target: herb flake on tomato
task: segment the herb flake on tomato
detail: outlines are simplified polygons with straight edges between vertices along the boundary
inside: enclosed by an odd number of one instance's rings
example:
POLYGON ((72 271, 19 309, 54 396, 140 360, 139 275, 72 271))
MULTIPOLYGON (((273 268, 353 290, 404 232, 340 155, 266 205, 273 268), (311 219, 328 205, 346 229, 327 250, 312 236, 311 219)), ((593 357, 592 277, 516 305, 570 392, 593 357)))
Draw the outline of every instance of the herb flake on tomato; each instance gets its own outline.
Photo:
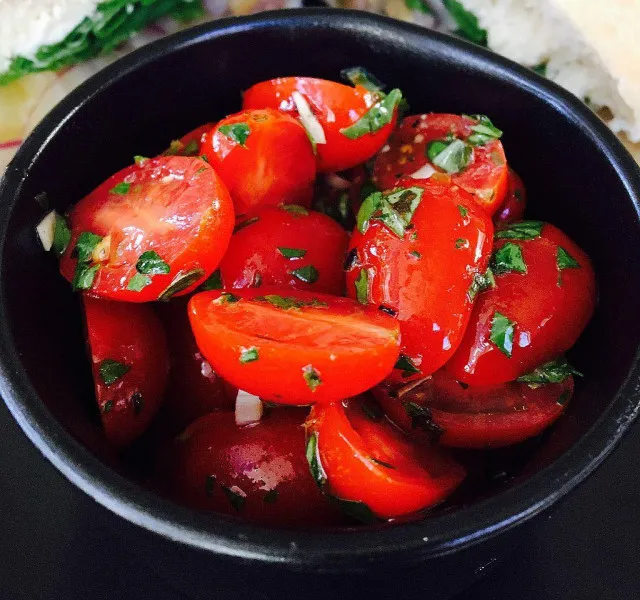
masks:
POLYGON ((256 361, 259 359, 258 350, 255 346, 248 348, 242 348, 239 360, 243 364, 244 364, 256 361))
POLYGON ((387 125, 392 121, 397 107, 402 98, 402 92, 398 89, 393 89, 386 97, 372 107, 357 121, 352 125, 346 128, 340 129, 340 133, 349 139, 354 140, 368 134, 373 134, 387 125))
POLYGON ((99 373, 102 380, 105 385, 108 386, 112 385, 130 371, 131 367, 113 359, 107 358, 102 361, 99 366, 99 373))
POLYGON ((304 379, 309 389, 313 392, 322 384, 322 380, 318 371, 310 364, 302 368, 302 370, 304 379))
POLYGON ((511 358, 513 346, 513 340, 515 327, 515 323, 510 320, 500 312, 496 311, 494 314, 491 325, 490 341, 494 343, 501 352, 509 358, 511 358))
POLYGON ((516 272, 526 274, 527 270, 526 264, 524 260, 520 246, 511 242, 509 242, 494 252, 491 262, 491 266, 492 270, 495 275, 500 275, 511 272, 516 272))
POLYGON ((528 220, 510 224, 508 228, 499 230, 495 232, 495 239, 504 239, 531 240, 540 237, 544 223, 541 221, 528 220))
POLYGON ((525 383, 534 389, 539 386, 554 383, 562 383, 569 377, 574 375, 583 376, 581 372, 572 367, 564 357, 562 357, 548 362, 538 367, 532 372, 522 376, 517 379, 518 382, 525 383))
POLYGON ((251 132, 249 125, 243 122, 228 125, 224 125, 219 128, 220 133, 221 133, 241 146, 246 148, 246 141, 251 132))

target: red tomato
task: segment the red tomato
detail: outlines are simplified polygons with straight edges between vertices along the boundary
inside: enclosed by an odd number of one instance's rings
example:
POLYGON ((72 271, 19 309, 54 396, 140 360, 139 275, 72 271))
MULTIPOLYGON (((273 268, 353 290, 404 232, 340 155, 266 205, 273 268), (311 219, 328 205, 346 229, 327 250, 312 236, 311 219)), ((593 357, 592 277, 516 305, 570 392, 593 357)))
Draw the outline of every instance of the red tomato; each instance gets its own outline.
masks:
POLYGON ((343 520, 340 514, 321 493, 311 477, 305 455, 303 422, 306 412, 299 409, 269 409, 258 423, 240 427, 236 426, 233 412, 228 411, 213 413, 202 417, 186 429, 167 450, 157 469, 157 483, 171 498, 190 507, 237 515, 248 520, 265 524, 311 526, 340 524, 343 520))
POLYGON ((369 130, 352 139, 342 132, 361 119, 380 100, 380 95, 361 86, 352 87, 331 81, 305 77, 286 77, 263 82, 253 86, 244 93, 243 109, 273 108, 299 117, 298 109, 292 94, 297 91, 308 104, 311 111, 324 131, 326 143, 317 143, 317 167, 319 172, 335 172, 345 170, 363 163, 375 155, 384 144, 395 126, 397 115, 397 107, 393 106, 393 114, 382 127, 373 132, 369 130))
POLYGON ((472 129, 483 125, 477 120, 464 116, 431 113, 406 117, 390 138, 389 145, 384 148, 375 160, 373 178, 375 184, 382 189, 390 189, 396 186, 399 179, 408 175, 414 175, 420 179, 419 170, 428 165, 443 173, 450 173, 452 182, 473 195, 476 200, 491 216, 504 201, 507 189, 508 171, 504 150, 500 141, 491 137, 485 143, 477 145, 470 144, 478 134, 472 129), (469 153, 468 163, 449 162, 446 170, 429 160, 429 151, 432 143, 441 141, 447 143, 453 140, 469 153))
POLYGON ((177 433, 201 416, 217 410, 233 410, 238 389, 226 382, 214 371, 198 349, 189 321, 187 309, 187 298, 178 298, 168 303, 158 305, 158 311, 169 340, 171 365, 165 400, 162 411, 164 420, 169 424, 172 432, 177 433))
MULTIPOLYGON (((397 315, 400 324, 403 360, 395 374, 398 379, 428 375, 443 365, 454 352, 461 340, 473 306, 469 293, 475 277, 485 272, 489 261, 493 232, 491 220, 473 200, 471 196, 455 186, 438 183, 432 179, 427 181, 403 180, 400 185, 415 196, 421 194, 421 199, 403 234, 394 233, 380 211, 372 213, 368 221, 364 218, 371 212, 370 200, 362 206, 358 218, 365 224, 353 234, 346 262, 347 294, 363 303, 371 304, 392 315, 397 315)), ((391 198, 407 192, 395 191, 391 198)), ((391 209, 391 216, 400 214, 391 209)))
POLYGON ((252 110, 238 113, 222 120, 204 136, 200 151, 208 160, 227 186, 232 197, 237 215, 245 214, 252 209, 262 205, 297 204, 309 207, 311 202, 316 171, 315 160, 311 144, 303 127, 293 118, 274 110, 252 110))
POLYGON ((187 293, 215 270, 227 247, 234 224, 232 202, 224 185, 207 163, 199 159, 183 157, 161 157, 130 166, 112 176, 77 204, 70 212, 71 241, 61 260, 60 271, 78 289, 90 289, 91 293, 102 297, 133 302, 144 302, 187 293))
POLYGON ((196 156, 200 154, 200 144, 205 133, 212 129, 215 125, 214 123, 208 123, 198 127, 184 135, 178 140, 172 141, 169 148, 163 152, 163 156, 171 156, 175 155, 182 156, 196 156))
POLYGON ((506 197, 503 203, 494 215, 493 220, 495 225, 505 224, 522 220, 526 207, 526 192, 523 181, 513 169, 509 168, 509 174, 508 187, 506 197))
POLYGON ((232 237, 228 250, 220 266, 222 281, 226 289, 276 285, 337 295, 341 295, 344 287, 343 266, 349 234, 332 219, 320 213, 307 210, 301 207, 284 205, 280 207, 264 207, 254 212, 248 220, 238 226, 237 231, 232 237))
POLYGON ((442 368, 430 378, 407 390, 394 390, 389 386, 378 386, 373 392, 385 413, 401 428, 417 437, 437 438, 441 445, 466 448, 492 448, 510 445, 539 434, 561 415, 573 391, 573 379, 570 375, 561 383, 549 383, 533 389, 524 383, 512 382, 488 386, 468 386, 455 380, 442 368))
POLYGON ((84 296, 84 305, 96 396, 106 436, 114 446, 125 447, 144 432, 159 409, 167 378, 169 365, 166 339, 161 323, 150 306, 116 302, 84 296))
POLYGON ((514 380, 566 351, 574 344, 593 313, 596 296, 595 276, 588 257, 575 243, 554 226, 537 221, 523 221, 496 232, 496 242, 492 261, 496 282, 495 288, 482 293, 477 302, 469 325, 458 350, 447 364, 447 369, 456 379, 472 385, 489 385, 514 380), (513 239, 515 235, 532 239, 513 239))
POLYGON ((463 468, 446 455, 432 446, 413 443, 388 421, 366 410, 360 399, 351 399, 327 405, 314 405, 307 423, 308 439, 307 454, 312 472, 328 493, 342 500, 363 503, 376 516, 386 519, 404 516, 432 506, 444 500, 462 481, 466 474, 463 468))
POLYGON ((364 307, 349 299, 282 288, 262 288, 223 292, 203 292, 192 297, 189 306, 191 323, 199 348, 215 370, 229 382, 261 398, 279 403, 300 405, 337 400, 363 392, 382 380, 389 374, 398 357, 399 331, 395 320, 372 307, 364 307))

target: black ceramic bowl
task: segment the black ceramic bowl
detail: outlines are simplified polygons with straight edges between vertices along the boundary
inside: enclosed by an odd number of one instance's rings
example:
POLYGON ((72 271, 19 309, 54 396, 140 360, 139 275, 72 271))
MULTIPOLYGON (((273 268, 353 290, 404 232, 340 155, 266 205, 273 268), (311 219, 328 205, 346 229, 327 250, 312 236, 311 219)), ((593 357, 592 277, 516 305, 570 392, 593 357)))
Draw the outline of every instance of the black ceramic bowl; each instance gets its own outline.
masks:
POLYGON ((472 45, 405 24, 355 12, 305 10, 268 13, 245 19, 224 20, 168 38, 132 54, 95 76, 56 107, 23 145, 0 185, 0 394, 34 445, 72 482, 103 505, 141 528, 130 528, 139 544, 170 577, 182 571, 184 586, 219 591, 222 579, 212 582, 213 573, 235 573, 246 591, 267 573, 270 588, 310 583, 307 573, 361 573, 379 590, 399 580, 389 574, 412 573, 431 587, 432 597, 457 587, 496 555, 500 535, 548 508, 584 479, 609 453, 636 415, 639 407, 640 275, 639 170, 608 129, 579 101, 533 73, 472 45), (571 235, 592 257, 601 288, 596 316, 571 356, 585 376, 565 416, 541 442, 514 452, 511 464, 502 456, 488 458, 510 468, 508 479, 488 482, 422 522, 327 532, 264 529, 222 516, 198 513, 170 504, 110 467, 97 421, 91 417, 92 393, 76 300, 56 270, 55 259, 42 251, 33 229, 44 211, 35 199, 44 192, 54 207, 62 212, 110 174, 130 162, 134 154, 152 155, 188 129, 239 109, 241 91, 256 82, 278 76, 300 74, 336 79, 343 68, 362 64, 387 83, 403 90, 415 112, 487 113, 504 131, 504 143, 510 164, 523 176, 530 196, 530 216, 551 221, 571 235))

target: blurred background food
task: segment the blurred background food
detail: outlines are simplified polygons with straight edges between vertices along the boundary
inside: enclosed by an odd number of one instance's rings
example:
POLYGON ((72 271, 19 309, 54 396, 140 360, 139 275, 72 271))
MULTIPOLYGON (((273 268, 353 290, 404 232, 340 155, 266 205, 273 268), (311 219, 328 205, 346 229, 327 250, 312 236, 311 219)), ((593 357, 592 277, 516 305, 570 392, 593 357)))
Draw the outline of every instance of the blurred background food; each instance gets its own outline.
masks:
MULTIPOLYGON (((593 108, 619 136, 635 157, 640 162, 640 0, 609 0, 606 4, 596 0, 326 0, 327 5, 374 12, 459 36, 490 49, 535 70, 566 88, 593 108)), ((4 169, 24 138, 54 105, 79 84, 111 62, 140 46, 187 27, 224 16, 239 16, 270 9, 299 7, 303 4, 322 4, 322 0, 87 0, 0 0, 0 174, 4 169)))

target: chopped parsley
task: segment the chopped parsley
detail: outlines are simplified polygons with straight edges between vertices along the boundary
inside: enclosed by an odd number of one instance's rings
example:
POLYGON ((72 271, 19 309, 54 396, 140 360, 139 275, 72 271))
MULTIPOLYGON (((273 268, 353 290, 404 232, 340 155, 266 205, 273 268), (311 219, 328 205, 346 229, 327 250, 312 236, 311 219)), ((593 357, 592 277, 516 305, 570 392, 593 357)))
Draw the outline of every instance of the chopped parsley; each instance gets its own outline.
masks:
POLYGON ((259 357, 258 354, 258 349, 254 346, 248 348, 242 348, 239 360, 241 364, 245 364, 250 362, 257 361, 259 357))
POLYGON ((56 254, 60 256, 65 252, 69 244, 71 237, 71 233, 66 218, 56 213, 55 218, 55 223, 52 247, 56 254))
POLYGON ((190 140, 186 146, 182 149, 181 154, 185 156, 195 156, 198 154, 200 145, 197 140, 190 140))
POLYGON ((557 250, 556 261, 557 267, 559 272, 558 275, 557 285, 560 287, 562 284, 561 278, 562 276, 562 271, 565 269, 577 269, 582 267, 563 247, 558 246, 557 250))
POLYGON ((495 275, 501 275, 506 273, 515 272, 525 274, 527 273, 527 267, 522 254, 522 250, 520 246, 511 242, 509 242, 494 252, 491 261, 491 266, 492 270, 495 275))
POLYGON ((371 221, 376 220, 380 221, 399 238, 403 238, 407 228, 410 224, 414 214, 421 201, 424 190, 418 187, 397 188, 389 192, 375 192, 367 197, 360 208, 357 217, 357 228, 362 233, 366 232, 371 221))
POLYGON ((242 122, 229 125, 224 125, 218 128, 221 133, 241 146, 246 148, 246 141, 252 131, 247 123, 242 122))
POLYGON ((512 355, 515 324, 504 315, 497 311, 496 311, 491 322, 490 341, 493 342, 502 353, 510 359, 512 355))
POLYGON ((318 432, 311 432, 307 439, 305 455, 309 465, 310 471, 314 480, 318 486, 322 489, 327 480, 326 474, 321 464, 318 452, 318 432))
POLYGON ((465 9, 462 3, 457 0, 443 0, 443 4, 459 28, 455 32, 457 35, 482 46, 487 46, 487 31, 480 27, 476 16, 471 12, 465 9))
POLYGON ((97 264, 91 266, 79 262, 76 267, 72 284, 73 291, 82 290, 87 290, 92 288, 95 276, 101 265, 97 264))
POLYGON ((470 162, 473 154, 472 147, 460 139, 455 139, 449 142, 437 141, 431 142, 427 147, 427 154, 431 162, 436 166, 450 174, 457 174, 466 168, 470 162))
POLYGON ((582 374, 571 366, 564 357, 562 357, 543 364, 531 372, 518 378, 517 381, 528 384, 531 387, 537 387, 548 384, 555 383, 561 383, 569 377, 573 375, 582 376, 582 374))
POLYGON ((458 238, 455 242, 455 248, 457 249, 468 248, 469 246, 469 242, 467 239, 463 238, 458 238))
POLYGON ((468 215, 468 209, 465 207, 461 205, 457 205, 458 210, 461 216, 461 217, 466 218, 468 215))
POLYGON ((319 276, 318 270, 312 265, 306 265, 290 272, 290 274, 297 278, 299 280, 306 283, 311 284, 315 283, 318 280, 319 276))
POLYGON ((320 376, 320 373, 310 364, 302 368, 303 377, 307 385, 313 393, 322 383, 320 376))
POLYGON ((433 11, 426 1, 427 0, 404 0, 406 7, 410 10, 418 12, 425 14, 433 14, 433 11))
POLYGON ((411 418, 411 425, 412 429, 420 429, 434 437, 440 437, 444 432, 443 428, 441 427, 433 421, 431 410, 428 408, 411 401, 403 402, 403 407, 406 413, 411 418))
POLYGON ((89 232, 82 232, 77 239, 76 245, 71 255, 77 257, 77 262, 72 283, 72 287, 74 291, 91 289, 97 272, 101 265, 100 264, 90 265, 94 248, 104 239, 100 236, 89 232))
POLYGON ((232 303, 237 303, 240 299, 239 297, 227 292, 224 292, 216 299, 212 302, 219 305, 221 304, 232 303))
POLYGON ((510 224, 507 228, 499 230, 495 232, 495 239, 504 239, 531 240, 540 237, 544 223, 541 221, 528 220, 510 224))
POLYGON ((394 367, 394 368, 402 371, 402 377, 408 377, 412 375, 421 373, 420 369, 416 367, 412 360, 407 356, 401 353, 400 355, 394 367))
POLYGON ((121 195, 123 195, 129 192, 131 185, 131 184, 126 182, 122 182, 114 186, 110 191, 110 193, 121 195))
POLYGON ((152 251, 147 251, 141 254, 136 264, 136 268, 138 272, 145 275, 166 274, 170 273, 170 267, 155 251, 151 250, 152 251))
POLYGON ((220 270, 217 269, 204 281, 200 288, 200 290, 204 291, 217 290, 223 289, 220 270))
POLYGON ((150 276, 139 273, 136 273, 129 281, 127 285, 127 290, 139 292, 153 282, 150 276))
POLYGON ((201 269, 193 269, 184 273, 178 273, 171 283, 158 297, 158 301, 168 301, 173 296, 187 289, 198 281, 204 275, 204 271, 201 269))
POLYGON ((233 234, 234 234, 243 229, 259 221, 259 217, 255 216, 239 223, 234 227, 233 234))
POLYGON ((137 155, 135 156, 134 157, 134 161, 135 165, 140 166, 142 166, 145 162, 149 160, 147 157, 137 155))
POLYGON ((413 258, 420 259, 422 256, 420 252, 414 250, 409 253, 413 258))
POLYGON ((131 367, 113 359, 108 358, 101 361, 98 367, 101 380, 106 386, 110 386, 124 376, 128 372, 130 371, 131 367))
POLYGON ((288 259, 292 259, 304 257, 308 251, 305 249, 300 249, 284 247, 278 247, 277 249, 280 254, 284 257, 288 259))
POLYGON ((479 146, 496 139, 500 139, 503 133, 501 130, 494 126, 490 119, 484 115, 473 115, 470 118, 478 122, 469 128, 474 132, 468 137, 467 142, 474 146, 479 146))
POLYGON ((285 297, 273 294, 262 296, 257 296, 252 299, 255 301, 262 301, 267 302, 277 308, 285 310, 296 308, 296 309, 304 307, 328 307, 327 303, 314 298, 310 301, 300 299, 293 297, 285 297))
POLYGON ((341 134, 350 139, 357 139, 365 135, 375 133, 383 127, 391 123, 395 110, 402 98, 402 92, 398 89, 393 89, 388 95, 369 109, 360 119, 350 126, 339 130, 341 134))
POLYGON ((354 283, 355 287, 357 301, 366 306, 369 302, 368 298, 369 294, 368 275, 368 271, 365 269, 361 269, 359 274, 354 283))
POLYGON ((495 279, 491 268, 488 268, 484 275, 476 273, 474 276, 473 281, 467 292, 467 296, 470 302, 474 301, 478 293, 486 290, 495 287, 495 279))
POLYGON ((364 68, 359 66, 347 68, 342 70, 340 74, 342 79, 350 83, 355 86, 359 85, 372 92, 381 92, 386 86, 377 79, 377 78, 364 68))
POLYGON ((289 213, 296 216, 307 216, 310 212, 304 207, 299 205, 293 204, 281 204, 280 206, 281 210, 284 210, 289 213))

